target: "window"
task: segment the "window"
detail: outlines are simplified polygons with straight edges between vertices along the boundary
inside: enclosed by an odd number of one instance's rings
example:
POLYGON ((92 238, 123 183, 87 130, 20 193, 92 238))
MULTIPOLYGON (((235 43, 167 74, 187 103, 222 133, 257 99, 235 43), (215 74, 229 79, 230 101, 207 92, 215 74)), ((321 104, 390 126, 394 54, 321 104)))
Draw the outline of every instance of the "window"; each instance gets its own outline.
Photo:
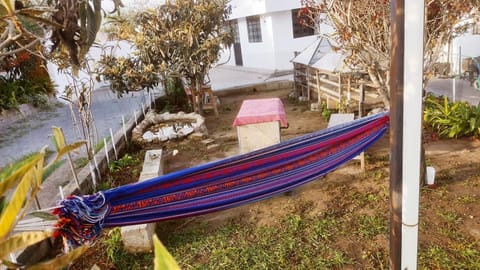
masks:
POLYGON ((258 16, 249 16, 251 17, 247 17, 247 22, 248 38, 249 42, 253 43, 254 42, 262 42, 261 26, 260 21, 260 17, 258 16))
POLYGON ((307 25, 308 22, 308 18, 300 13, 301 9, 296 9, 292 10, 292 22, 293 34, 293 38, 297 38, 314 35, 314 30, 312 26, 307 25))

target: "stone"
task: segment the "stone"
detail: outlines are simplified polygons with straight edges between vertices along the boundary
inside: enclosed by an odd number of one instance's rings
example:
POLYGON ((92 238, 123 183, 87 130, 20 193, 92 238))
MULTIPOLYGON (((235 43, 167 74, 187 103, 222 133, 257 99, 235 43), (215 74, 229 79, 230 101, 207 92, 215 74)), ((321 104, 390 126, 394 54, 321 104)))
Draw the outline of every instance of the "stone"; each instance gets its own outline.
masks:
POLYGON ((194 140, 201 140, 206 137, 206 135, 200 132, 195 132, 191 134, 190 134, 189 138, 193 139, 194 140))
POLYGON ((144 133, 142 137, 145 141, 149 142, 153 141, 154 137, 155 137, 153 133, 150 131, 148 131, 144 133))
POLYGON ((201 143, 207 146, 210 144, 211 144, 216 141, 212 139, 204 139, 206 140, 202 140, 201 143))
POLYGON ((189 135, 189 134, 193 133, 194 129, 191 127, 185 126, 187 127, 184 127, 177 132, 177 133, 180 137, 184 137, 189 135))
POLYGON ((206 150, 207 148, 207 152, 213 151, 218 149, 220 146, 219 144, 208 144, 206 150))
POLYGON ((145 119, 132 130, 132 141, 140 143, 150 142, 156 139, 163 142, 172 139, 180 138, 188 136, 193 133, 198 132, 203 133, 202 137, 208 135, 208 131, 205 122, 205 118, 199 114, 193 113, 185 114, 183 111, 176 114, 171 114, 167 112, 162 114, 157 114, 151 111, 149 111, 146 116, 145 119), (164 127, 153 135, 149 133, 144 137, 144 131, 149 127, 156 124, 169 124, 169 122, 176 122, 172 125, 164 127))

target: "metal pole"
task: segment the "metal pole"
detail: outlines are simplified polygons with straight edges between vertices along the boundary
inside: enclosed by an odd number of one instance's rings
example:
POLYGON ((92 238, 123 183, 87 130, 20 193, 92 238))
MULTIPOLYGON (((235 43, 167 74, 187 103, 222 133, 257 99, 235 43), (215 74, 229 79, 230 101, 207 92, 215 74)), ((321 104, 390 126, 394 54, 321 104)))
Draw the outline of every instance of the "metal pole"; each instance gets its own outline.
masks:
POLYGON ((401 263, 402 203, 402 159, 403 137, 403 89, 404 79, 403 75, 404 65, 403 59, 404 51, 404 0, 392 0, 391 5, 391 37, 390 92, 391 103, 390 114, 390 210, 390 246, 389 244, 390 254, 389 262, 391 270, 397 270, 401 269, 401 263))

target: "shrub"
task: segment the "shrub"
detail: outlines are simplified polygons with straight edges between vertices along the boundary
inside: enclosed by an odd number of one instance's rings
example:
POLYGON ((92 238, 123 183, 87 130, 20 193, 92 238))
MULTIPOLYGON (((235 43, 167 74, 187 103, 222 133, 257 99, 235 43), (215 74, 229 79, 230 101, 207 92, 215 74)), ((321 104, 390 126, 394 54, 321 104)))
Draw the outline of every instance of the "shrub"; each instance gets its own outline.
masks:
POLYGON ((18 108, 20 104, 27 103, 37 107, 46 105, 47 97, 51 90, 52 86, 49 79, 37 79, 33 80, 8 78, 0 76, 0 111, 18 108))
POLYGON ((480 106, 473 106, 466 102, 458 101, 453 103, 446 97, 436 97, 428 95, 425 102, 424 121, 430 126, 442 137, 455 138, 469 136, 480 137, 480 106))

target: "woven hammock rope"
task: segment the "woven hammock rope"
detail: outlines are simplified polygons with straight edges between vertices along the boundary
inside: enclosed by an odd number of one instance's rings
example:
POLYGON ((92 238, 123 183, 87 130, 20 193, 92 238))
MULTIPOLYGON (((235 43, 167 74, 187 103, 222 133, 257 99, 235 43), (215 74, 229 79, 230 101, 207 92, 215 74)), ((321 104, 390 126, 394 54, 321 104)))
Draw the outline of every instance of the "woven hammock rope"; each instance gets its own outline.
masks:
POLYGON ((60 207, 53 212, 59 216, 56 233, 66 238, 70 244, 74 246, 92 242, 100 235, 102 228, 148 223, 199 215, 234 207, 271 197, 286 192, 326 174, 358 155, 380 138, 389 127, 389 117, 387 111, 302 136, 268 147, 248 153, 204 164, 164 175, 145 181, 127 185, 84 196, 72 196, 59 202, 60 207))

